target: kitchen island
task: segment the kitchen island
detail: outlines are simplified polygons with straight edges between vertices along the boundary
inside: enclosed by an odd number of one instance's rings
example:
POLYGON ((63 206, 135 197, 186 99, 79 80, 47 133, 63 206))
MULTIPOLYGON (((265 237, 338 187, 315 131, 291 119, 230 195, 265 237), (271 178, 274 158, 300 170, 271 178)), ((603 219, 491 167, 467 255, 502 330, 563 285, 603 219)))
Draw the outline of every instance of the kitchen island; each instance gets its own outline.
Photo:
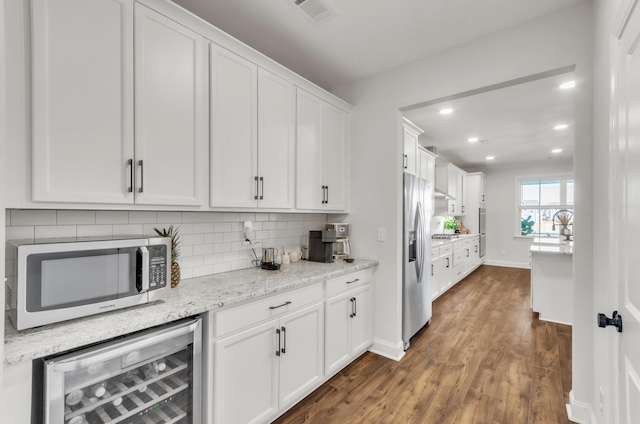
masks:
POLYGON ((573 321, 573 246, 573 242, 568 242, 555 238, 536 238, 530 248, 531 260, 531 302, 532 310, 539 313, 539 318, 542 320, 571 325, 573 321))

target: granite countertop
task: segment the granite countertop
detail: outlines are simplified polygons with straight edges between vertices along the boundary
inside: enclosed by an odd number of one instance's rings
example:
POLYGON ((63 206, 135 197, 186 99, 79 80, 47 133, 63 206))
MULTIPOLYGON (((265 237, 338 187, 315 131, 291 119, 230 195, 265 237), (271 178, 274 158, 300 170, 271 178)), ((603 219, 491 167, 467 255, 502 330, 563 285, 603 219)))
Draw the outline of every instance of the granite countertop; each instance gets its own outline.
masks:
POLYGON ((474 234, 458 234, 458 237, 450 239, 431 239, 431 247, 437 247, 448 244, 468 238, 480 236, 481 235, 476 233, 474 234))
POLYGON ((5 321, 4 366, 10 365, 69 350, 205 312, 308 285, 377 265, 377 260, 356 259, 352 264, 340 260, 330 264, 304 261, 285 265, 278 271, 269 271, 253 268, 195 278, 182 281, 178 287, 172 289, 169 296, 166 300, 73 320, 20 331, 16 330, 7 317, 5 321))

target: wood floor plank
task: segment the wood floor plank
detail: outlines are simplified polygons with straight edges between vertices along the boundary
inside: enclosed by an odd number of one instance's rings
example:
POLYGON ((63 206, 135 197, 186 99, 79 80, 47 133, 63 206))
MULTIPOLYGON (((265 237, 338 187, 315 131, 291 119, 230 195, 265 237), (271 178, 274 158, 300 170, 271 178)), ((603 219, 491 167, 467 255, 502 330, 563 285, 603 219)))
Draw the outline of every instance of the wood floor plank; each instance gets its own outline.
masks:
POLYGON ((370 423, 409 424, 488 423, 556 424, 568 422, 564 406, 571 388, 571 327, 537 320, 530 308, 530 270, 483 266, 434 301, 432 322, 414 336, 404 358, 399 363, 368 352, 339 373, 277 420, 278 424, 290 423, 347 424, 370 423))

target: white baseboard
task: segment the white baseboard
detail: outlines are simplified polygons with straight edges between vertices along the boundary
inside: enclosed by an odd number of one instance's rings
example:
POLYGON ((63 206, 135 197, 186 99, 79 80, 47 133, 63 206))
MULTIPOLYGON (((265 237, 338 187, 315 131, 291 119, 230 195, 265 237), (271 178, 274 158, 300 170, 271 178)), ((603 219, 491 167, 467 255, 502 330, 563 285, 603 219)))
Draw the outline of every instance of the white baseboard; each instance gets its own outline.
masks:
POLYGON ((530 269, 531 265, 528 263, 504 261, 485 260, 484 263, 486 265, 498 266, 503 267, 519 268, 526 269, 530 269))
POLYGON ((400 361, 405 354, 403 347, 402 340, 398 343, 394 344, 380 339, 374 339, 374 343, 369 349, 369 351, 396 361, 400 361))
POLYGON ((590 404, 588 403, 575 400, 572 390, 569 394, 570 398, 570 403, 566 405, 567 415, 569 420, 576 423, 581 424, 596 424, 597 422, 592 408, 590 404))

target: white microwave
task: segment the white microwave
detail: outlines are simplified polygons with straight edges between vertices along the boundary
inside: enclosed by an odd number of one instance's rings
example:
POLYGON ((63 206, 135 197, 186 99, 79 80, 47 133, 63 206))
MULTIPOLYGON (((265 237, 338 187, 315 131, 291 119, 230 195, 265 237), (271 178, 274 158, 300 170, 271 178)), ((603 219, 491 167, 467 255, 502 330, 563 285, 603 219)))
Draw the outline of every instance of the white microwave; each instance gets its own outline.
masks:
POLYGON ((169 295, 170 285, 167 281, 170 275, 171 239, 166 237, 124 236, 105 239, 79 238, 15 241, 7 241, 7 249, 15 259, 15 277, 7 279, 7 302, 9 306, 9 318, 18 330, 25 329, 147 303, 165 298, 169 295))

